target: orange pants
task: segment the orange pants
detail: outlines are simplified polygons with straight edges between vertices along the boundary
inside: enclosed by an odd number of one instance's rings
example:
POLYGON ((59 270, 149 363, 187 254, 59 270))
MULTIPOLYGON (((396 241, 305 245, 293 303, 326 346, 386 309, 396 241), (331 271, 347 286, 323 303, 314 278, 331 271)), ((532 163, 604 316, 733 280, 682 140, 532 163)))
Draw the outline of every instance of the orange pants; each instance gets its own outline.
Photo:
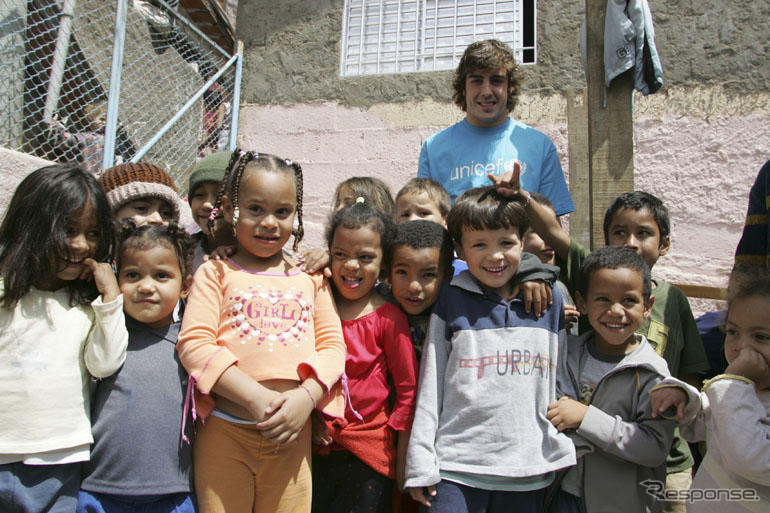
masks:
POLYGON ((210 415, 203 424, 199 424, 193 446, 195 489, 200 513, 309 513, 311 508, 312 482, 310 464, 311 427, 309 421, 301 432, 298 441, 287 445, 276 445, 264 438, 253 425, 233 423, 210 415))

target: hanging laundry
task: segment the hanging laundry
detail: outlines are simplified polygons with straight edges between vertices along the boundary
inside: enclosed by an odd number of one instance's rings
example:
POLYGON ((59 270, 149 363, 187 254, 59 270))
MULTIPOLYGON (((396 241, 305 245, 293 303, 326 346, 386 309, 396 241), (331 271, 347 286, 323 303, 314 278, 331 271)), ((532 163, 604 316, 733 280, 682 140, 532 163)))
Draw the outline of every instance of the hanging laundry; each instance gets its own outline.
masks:
MULTIPOLYGON (((608 0, 605 18, 604 45, 605 86, 608 87, 613 79, 622 73, 632 68, 634 69, 634 87, 645 95, 657 92, 663 84, 661 63, 654 41, 654 29, 651 14, 647 0, 608 0)), ((586 29, 585 21, 581 27, 581 50, 585 68, 586 58, 586 29)))

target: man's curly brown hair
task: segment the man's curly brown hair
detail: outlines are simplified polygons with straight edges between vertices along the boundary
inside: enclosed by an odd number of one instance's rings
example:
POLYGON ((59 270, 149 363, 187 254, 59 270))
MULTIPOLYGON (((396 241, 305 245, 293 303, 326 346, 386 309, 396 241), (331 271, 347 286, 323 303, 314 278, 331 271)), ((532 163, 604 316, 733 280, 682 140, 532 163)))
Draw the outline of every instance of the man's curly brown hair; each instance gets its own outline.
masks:
POLYGON ((454 103, 466 112, 466 101, 465 90, 466 78, 468 74, 475 71, 502 68, 506 70, 508 87, 507 104, 507 109, 510 113, 516 105, 520 91, 523 78, 515 60, 513 52, 509 46, 498 40, 491 39, 472 43, 466 49, 457 67, 453 83, 453 97, 454 103))

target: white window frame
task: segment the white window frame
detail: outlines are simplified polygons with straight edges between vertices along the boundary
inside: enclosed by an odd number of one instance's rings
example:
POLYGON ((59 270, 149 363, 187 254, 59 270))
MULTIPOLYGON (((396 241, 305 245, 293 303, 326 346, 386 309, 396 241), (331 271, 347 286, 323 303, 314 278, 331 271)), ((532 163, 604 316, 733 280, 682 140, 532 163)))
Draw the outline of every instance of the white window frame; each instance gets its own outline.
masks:
POLYGON ((345 0, 340 55, 340 75, 353 76, 448 70, 455 69, 464 50, 471 42, 486 39, 498 39, 510 45, 519 64, 533 64, 537 63, 536 32, 537 0, 345 0))

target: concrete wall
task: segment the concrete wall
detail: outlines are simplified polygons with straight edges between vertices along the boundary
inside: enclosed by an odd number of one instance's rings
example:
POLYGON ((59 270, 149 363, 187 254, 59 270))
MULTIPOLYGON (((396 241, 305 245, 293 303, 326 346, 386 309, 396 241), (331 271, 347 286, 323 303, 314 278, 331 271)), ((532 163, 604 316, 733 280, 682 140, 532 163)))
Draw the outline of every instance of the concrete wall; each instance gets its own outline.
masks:
POLYGON ((6 209, 15 190, 18 185, 26 176, 37 168, 53 164, 52 162, 12 150, 0 147, 0 165, 2 165, 2 180, 0 180, 0 219, 4 218, 6 209))
MULTIPOLYGON (((421 73, 351 78, 340 78, 339 73, 340 38, 342 23, 343 0, 286 0, 278 2, 251 0, 238 5, 238 36, 245 44, 246 57, 243 93, 243 101, 248 104, 292 104, 316 101, 334 101, 343 105, 368 107, 380 103, 402 103, 429 98, 443 103, 450 100, 449 79, 451 72, 421 73)), ((723 0, 651 0, 649 4, 655 21, 656 42, 664 67, 664 80, 668 86, 678 85, 689 86, 723 85, 731 94, 770 91, 770 61, 766 58, 770 45, 767 35, 770 24, 770 2, 763 0, 751 2, 731 2, 723 0)), ((537 6, 538 64, 524 67, 527 89, 546 96, 582 86, 584 81, 577 42, 584 11, 584 0, 568 0, 558 2, 540 0, 537 6)))

